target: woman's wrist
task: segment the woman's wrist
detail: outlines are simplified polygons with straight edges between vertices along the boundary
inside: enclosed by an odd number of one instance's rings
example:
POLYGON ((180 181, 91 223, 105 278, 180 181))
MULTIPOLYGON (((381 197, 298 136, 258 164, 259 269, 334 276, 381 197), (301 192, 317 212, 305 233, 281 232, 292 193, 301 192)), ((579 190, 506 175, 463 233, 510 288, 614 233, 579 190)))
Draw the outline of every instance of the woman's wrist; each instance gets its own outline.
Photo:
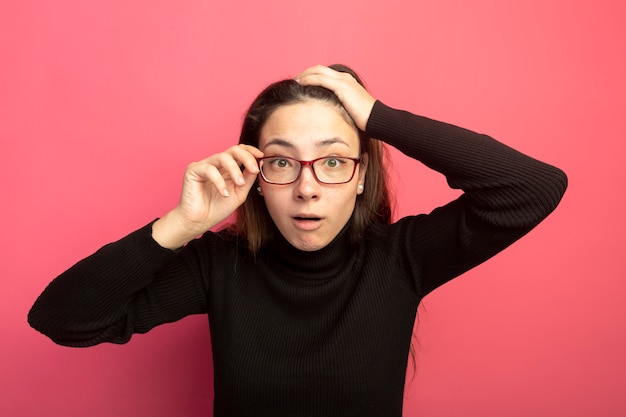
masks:
POLYGON ((187 228, 185 228, 177 217, 174 211, 170 211, 164 216, 153 223, 152 228, 152 238, 161 246, 168 249, 176 250, 186 245, 190 241, 194 239, 198 234, 190 232, 187 228))

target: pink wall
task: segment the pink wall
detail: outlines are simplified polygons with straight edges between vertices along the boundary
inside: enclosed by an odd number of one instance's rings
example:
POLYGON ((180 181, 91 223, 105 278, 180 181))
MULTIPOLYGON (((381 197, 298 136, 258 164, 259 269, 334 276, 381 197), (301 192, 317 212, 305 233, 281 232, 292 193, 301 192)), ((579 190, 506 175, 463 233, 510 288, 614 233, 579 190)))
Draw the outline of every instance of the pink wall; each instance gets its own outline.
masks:
MULTIPOLYGON (((623 2, 458 0, 317 1, 313 3, 276 0, 260 2, 148 1, 110 1, 106 2, 22 0, 0 4, 0 169, 2 236, 0 240, 0 416, 210 416, 212 385, 208 330, 204 317, 192 317, 138 337, 126 346, 105 345, 83 350, 58 347, 28 327, 25 316, 36 296, 55 275, 104 244, 161 215, 177 201, 181 175, 186 164, 235 143, 242 113, 258 90, 276 79, 291 76, 310 64, 344 62, 360 70, 375 95, 388 104, 485 132, 511 145, 563 168, 570 176, 570 188, 557 212, 526 238, 495 259, 438 290, 426 299, 418 321, 418 373, 406 389, 406 416, 614 416, 626 414, 626 311, 623 304, 626 270, 623 264, 625 150, 626 7, 623 2)), ((427 211, 452 197, 442 178, 397 155, 399 214, 427 211), (418 195, 403 193, 404 185, 419 180, 424 190, 418 195)))

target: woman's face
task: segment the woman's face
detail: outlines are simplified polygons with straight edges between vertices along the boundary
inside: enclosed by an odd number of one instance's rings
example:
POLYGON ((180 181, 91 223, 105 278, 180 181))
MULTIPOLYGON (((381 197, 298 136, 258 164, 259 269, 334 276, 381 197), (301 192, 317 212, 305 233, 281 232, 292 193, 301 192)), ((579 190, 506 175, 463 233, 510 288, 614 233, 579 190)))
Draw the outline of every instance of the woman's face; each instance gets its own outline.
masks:
MULTIPOLYGON (((351 181, 343 184, 321 184, 315 178, 310 167, 303 167, 299 178, 293 183, 285 185, 268 184, 259 176, 261 191, 270 215, 282 235, 296 248, 307 251, 314 251, 324 247, 335 238, 351 217, 357 197, 363 190, 357 186, 364 183, 368 155, 364 154, 351 181)), ((306 161, 328 156, 340 156, 356 158, 360 156, 359 136, 356 128, 347 121, 342 110, 327 102, 313 100, 280 107, 274 111, 261 129, 259 147, 266 156, 281 156, 306 161)))

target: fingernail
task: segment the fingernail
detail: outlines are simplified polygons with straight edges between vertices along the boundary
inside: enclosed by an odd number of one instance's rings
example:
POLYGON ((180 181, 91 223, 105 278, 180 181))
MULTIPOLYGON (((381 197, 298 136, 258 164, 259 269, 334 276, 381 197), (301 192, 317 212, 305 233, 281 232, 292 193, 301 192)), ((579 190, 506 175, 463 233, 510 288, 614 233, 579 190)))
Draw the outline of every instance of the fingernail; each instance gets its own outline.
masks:
POLYGON ((229 197, 230 195, 227 189, 223 189, 222 194, 224 195, 222 196, 229 197))
POLYGON ((245 184, 245 180, 244 180, 243 176, 239 176, 237 179, 237 183, 240 185, 244 185, 245 184))

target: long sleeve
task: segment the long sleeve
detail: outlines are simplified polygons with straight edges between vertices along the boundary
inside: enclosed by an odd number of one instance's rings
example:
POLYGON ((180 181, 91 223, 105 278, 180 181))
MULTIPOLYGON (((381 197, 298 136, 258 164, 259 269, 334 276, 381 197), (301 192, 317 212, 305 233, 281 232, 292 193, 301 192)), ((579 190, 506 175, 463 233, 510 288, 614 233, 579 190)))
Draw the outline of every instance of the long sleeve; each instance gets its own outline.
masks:
POLYGON ((121 343, 157 325, 195 313, 209 313, 215 381, 215 415, 302 416, 336 415, 349 416, 401 416, 407 361, 418 303, 425 294, 502 250, 533 228, 557 206, 568 180, 560 170, 522 154, 486 136, 453 126, 390 108, 377 101, 369 120, 367 134, 383 141, 445 175, 450 185, 465 192, 457 199, 427 214, 408 216, 390 225, 372 224, 357 243, 352 242, 348 226, 325 247, 317 251, 300 251, 279 235, 252 257, 239 237, 219 233, 207 233, 177 253, 163 249, 151 237, 149 225, 104 248, 55 279, 36 302, 29 317, 31 324, 58 343, 74 346, 85 346, 106 341, 121 343))
POLYGON ((406 238, 401 249, 407 251, 416 284, 422 296, 440 285, 498 253, 532 229, 556 208, 567 187, 567 177, 560 169, 525 155, 489 137, 459 127, 388 107, 380 102, 376 102, 367 126, 367 133, 371 136, 380 139, 446 176, 449 186, 464 190, 462 197, 424 216, 419 216, 415 219, 402 219, 395 225, 406 238))
POLYGON ((161 247, 151 238, 151 223, 114 243, 105 246, 92 255, 82 260, 53 280, 39 297, 29 312, 28 319, 32 327, 45 334, 58 344, 79 347, 89 346, 104 342, 126 343, 134 333, 144 333, 159 324, 175 321, 189 314, 206 312, 205 290, 198 274, 191 273, 189 263, 182 262, 181 255, 161 247))

